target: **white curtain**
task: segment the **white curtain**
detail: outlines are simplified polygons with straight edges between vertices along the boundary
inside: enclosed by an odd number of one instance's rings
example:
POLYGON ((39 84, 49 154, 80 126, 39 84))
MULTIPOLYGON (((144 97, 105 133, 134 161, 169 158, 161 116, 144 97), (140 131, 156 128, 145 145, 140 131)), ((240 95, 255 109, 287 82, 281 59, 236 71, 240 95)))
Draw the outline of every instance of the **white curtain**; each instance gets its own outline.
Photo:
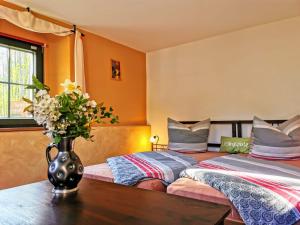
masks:
MULTIPOLYGON (((74 33, 70 31, 70 29, 63 27, 42 19, 36 17, 28 11, 20 11, 11 9, 0 5, 0 19, 4 19, 13 24, 24 29, 39 33, 49 33, 54 34, 60 36, 66 36, 74 33)), ((74 54, 74 64, 75 80, 79 86, 80 86, 84 92, 86 91, 85 86, 84 59, 83 50, 83 45, 80 31, 76 31, 75 35, 74 54)))
POLYGON ((75 69, 74 67, 75 76, 75 80, 81 87, 84 92, 86 89, 85 82, 84 63, 84 58, 83 45, 81 36, 82 36, 80 32, 78 31, 77 30, 75 34, 74 55, 74 63, 75 69))

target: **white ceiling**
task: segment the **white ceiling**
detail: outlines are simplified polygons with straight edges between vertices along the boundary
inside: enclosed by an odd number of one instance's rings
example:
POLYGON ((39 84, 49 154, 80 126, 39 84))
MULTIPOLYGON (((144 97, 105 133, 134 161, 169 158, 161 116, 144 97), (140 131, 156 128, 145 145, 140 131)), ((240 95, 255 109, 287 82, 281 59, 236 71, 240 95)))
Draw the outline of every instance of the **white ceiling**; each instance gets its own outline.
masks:
POLYGON ((240 29, 300 15, 300 0, 7 0, 10 2, 24 6, 28 6, 33 10, 49 16, 55 18, 75 24, 84 29, 107 38, 138 50, 146 52, 189 42, 232 31, 240 29))

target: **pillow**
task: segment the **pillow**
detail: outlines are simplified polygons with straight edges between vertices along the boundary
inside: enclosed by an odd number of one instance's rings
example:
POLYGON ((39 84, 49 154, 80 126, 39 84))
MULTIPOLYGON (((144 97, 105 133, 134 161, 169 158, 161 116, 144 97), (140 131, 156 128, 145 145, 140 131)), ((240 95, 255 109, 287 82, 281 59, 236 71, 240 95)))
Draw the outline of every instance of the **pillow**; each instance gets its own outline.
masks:
POLYGON ((172 119, 168 118, 168 134, 169 140, 168 149, 181 152, 207 152, 207 146, 210 124, 210 119, 205 120, 194 124, 183 124, 179 122, 172 119))
POLYGON ((221 139, 221 143, 220 152, 227 152, 232 154, 235 153, 249 153, 250 149, 250 145, 251 139, 249 138, 244 138, 230 137, 226 137, 222 136, 221 139))
POLYGON ((286 160, 298 159, 300 158, 300 116, 298 115, 293 118, 283 123, 276 128, 262 120, 254 116, 252 132, 253 141, 251 151, 251 156, 267 159, 282 159, 286 160))

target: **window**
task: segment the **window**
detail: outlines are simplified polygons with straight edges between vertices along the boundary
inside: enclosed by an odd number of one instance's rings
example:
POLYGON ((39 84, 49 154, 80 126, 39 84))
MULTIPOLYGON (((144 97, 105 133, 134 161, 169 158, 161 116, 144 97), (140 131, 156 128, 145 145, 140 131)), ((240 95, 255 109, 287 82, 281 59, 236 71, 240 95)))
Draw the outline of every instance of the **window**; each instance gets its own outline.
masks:
POLYGON ((0 36, 0 127, 20 127, 37 126, 30 114, 22 112, 24 108, 27 104, 21 100, 23 96, 30 99, 33 99, 34 90, 26 89, 25 88, 28 84, 32 84, 32 76, 36 76, 43 83, 43 50, 41 46, 22 41, 0 36))

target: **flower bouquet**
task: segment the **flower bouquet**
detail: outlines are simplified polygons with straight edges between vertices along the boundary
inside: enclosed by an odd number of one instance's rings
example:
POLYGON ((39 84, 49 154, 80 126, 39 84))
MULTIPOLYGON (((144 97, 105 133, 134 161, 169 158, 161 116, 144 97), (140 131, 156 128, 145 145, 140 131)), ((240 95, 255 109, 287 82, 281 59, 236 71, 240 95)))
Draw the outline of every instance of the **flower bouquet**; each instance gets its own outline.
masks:
POLYGON ((61 94, 51 97, 49 93, 51 89, 39 81, 37 78, 33 77, 33 85, 28 85, 28 89, 37 89, 33 100, 23 98, 29 105, 23 110, 32 114, 35 121, 44 127, 46 135, 51 138, 52 143, 46 148, 46 155, 49 167, 48 170, 48 177, 50 181, 54 186, 54 193, 65 193, 77 190, 77 185, 82 177, 83 171, 83 166, 79 158, 73 150, 73 142, 75 138, 82 137, 88 140, 92 140, 91 129, 93 123, 102 123, 109 122, 113 124, 118 122, 118 116, 114 116, 112 107, 106 108, 103 103, 97 104, 93 99, 92 101, 87 93, 83 93, 78 85, 74 82, 67 80, 62 84, 64 90, 61 94), (52 160, 50 152, 53 147, 58 148, 58 154, 52 160))

